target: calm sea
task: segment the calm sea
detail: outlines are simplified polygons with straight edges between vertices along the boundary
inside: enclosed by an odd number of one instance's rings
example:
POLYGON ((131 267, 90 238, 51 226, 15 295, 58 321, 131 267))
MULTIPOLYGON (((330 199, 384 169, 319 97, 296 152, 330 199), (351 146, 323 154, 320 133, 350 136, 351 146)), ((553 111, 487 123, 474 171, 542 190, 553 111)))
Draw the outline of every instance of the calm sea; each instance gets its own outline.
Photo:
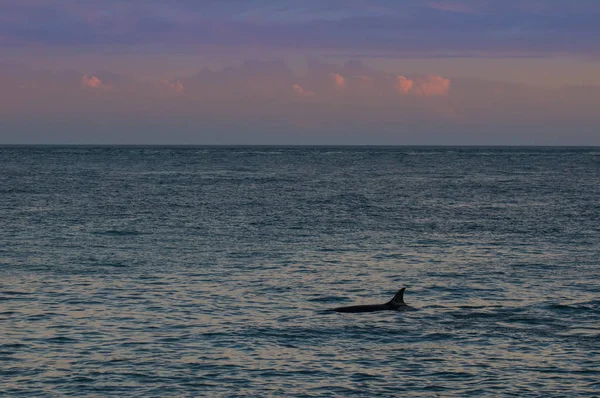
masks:
POLYGON ((183 397, 292 396, 296 397, 489 396, 600 396, 600 148, 411 148, 139 147, 0 147, 0 395, 10 397, 94 396, 183 397), (342 305, 384 303, 402 286, 406 286, 405 300, 418 311, 357 314, 324 313, 325 309, 342 305))

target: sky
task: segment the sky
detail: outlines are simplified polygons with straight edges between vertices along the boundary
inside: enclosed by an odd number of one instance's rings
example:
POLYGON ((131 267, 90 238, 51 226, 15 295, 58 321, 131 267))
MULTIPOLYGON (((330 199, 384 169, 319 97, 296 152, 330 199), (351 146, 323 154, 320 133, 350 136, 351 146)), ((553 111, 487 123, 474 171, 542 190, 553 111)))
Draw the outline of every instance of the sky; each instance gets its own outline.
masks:
POLYGON ((0 0, 0 144, 30 144, 325 145, 600 145, 600 1, 594 0, 318 0, 128 0, 0 0))

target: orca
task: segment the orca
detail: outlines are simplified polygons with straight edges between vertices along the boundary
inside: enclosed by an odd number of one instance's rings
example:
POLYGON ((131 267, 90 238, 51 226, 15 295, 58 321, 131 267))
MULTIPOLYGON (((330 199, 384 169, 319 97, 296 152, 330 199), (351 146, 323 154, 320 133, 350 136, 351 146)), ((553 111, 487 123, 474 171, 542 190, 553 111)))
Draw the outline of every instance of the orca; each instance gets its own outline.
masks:
POLYGON ((390 301, 384 304, 364 305, 359 305, 340 307, 327 310, 329 311, 345 313, 359 313, 381 311, 399 311, 408 310, 413 308, 405 303, 403 298, 404 292, 406 288, 401 288, 390 301))

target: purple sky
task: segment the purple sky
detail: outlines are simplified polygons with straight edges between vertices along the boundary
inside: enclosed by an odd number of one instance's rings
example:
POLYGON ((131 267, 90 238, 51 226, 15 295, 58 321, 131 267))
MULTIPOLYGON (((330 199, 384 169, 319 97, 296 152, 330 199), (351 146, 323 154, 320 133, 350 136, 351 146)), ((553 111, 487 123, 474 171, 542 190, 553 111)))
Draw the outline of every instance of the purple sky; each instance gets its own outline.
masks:
POLYGON ((600 2, 596 0, 369 0, 286 0, 170 1, 0 0, 0 143, 261 144, 483 144, 600 145, 600 2))

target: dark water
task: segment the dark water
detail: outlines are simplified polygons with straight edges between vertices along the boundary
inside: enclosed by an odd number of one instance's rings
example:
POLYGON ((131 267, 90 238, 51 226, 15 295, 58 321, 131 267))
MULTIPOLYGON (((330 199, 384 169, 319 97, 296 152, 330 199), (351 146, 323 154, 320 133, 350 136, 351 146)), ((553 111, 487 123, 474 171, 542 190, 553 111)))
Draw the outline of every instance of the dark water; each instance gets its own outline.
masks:
POLYGON ((188 396, 600 396, 600 149, 372 148, 25 148, 0 148, 0 396, 132 396, 155 397, 188 396), (322 313, 326 308, 357 303, 382 303, 406 285, 405 300, 418 311, 357 314, 322 313))

